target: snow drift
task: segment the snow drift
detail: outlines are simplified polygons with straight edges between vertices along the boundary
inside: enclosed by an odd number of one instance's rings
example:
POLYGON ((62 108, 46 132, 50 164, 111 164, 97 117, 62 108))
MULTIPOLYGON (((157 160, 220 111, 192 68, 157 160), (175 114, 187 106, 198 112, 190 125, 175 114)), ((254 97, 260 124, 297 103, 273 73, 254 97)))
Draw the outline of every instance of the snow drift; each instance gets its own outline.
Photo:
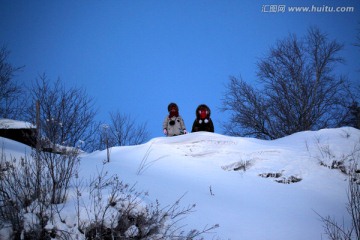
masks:
MULTIPOLYGON (((80 154, 80 178, 85 180, 94 175, 101 169, 117 175, 125 182, 136 185, 137 190, 149 192, 149 196, 142 201, 147 202, 158 200, 164 206, 170 205, 182 197, 181 205, 196 204, 195 212, 188 215, 180 224, 186 229, 202 229, 207 226, 219 223, 220 227, 202 236, 206 239, 320 239, 325 239, 323 225, 319 216, 330 216, 347 226, 351 223, 346 211, 348 178, 345 172, 348 167, 359 161, 360 143, 360 131, 355 128, 344 128, 302 132, 276 140, 268 141, 250 138, 232 137, 212 133, 200 132, 174 137, 163 137, 155 138, 144 144, 135 146, 115 147, 110 149, 110 162, 106 162, 107 156, 106 150, 80 154)), ((4 138, 0 138, 3 153, 12 157, 19 157, 31 151, 27 146, 4 138)), ((74 228, 76 215, 74 208, 74 200, 71 193, 63 209, 68 228, 74 228)))

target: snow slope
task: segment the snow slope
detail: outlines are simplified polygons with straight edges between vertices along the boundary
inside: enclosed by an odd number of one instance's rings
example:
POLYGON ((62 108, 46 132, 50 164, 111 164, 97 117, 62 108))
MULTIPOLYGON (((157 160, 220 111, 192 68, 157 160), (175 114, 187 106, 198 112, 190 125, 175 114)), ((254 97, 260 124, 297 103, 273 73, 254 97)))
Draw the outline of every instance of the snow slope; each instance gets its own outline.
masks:
MULTIPOLYGON (((250 138, 232 137, 206 132, 193 133, 175 137, 163 137, 155 138, 144 144, 135 146, 115 147, 110 150, 110 162, 105 164, 106 151, 81 154, 80 177, 85 180, 97 173, 102 168, 112 174, 116 174, 125 182, 136 185, 137 190, 149 192, 149 197, 145 201, 159 200, 161 205, 166 206, 173 203, 182 196, 181 204, 185 206, 196 204, 196 211, 187 216, 181 224, 186 224, 185 229, 202 229, 207 225, 220 224, 211 234, 204 235, 205 239, 275 239, 326 239, 319 216, 331 216, 347 226, 351 222, 346 210, 347 197, 346 190, 348 185, 347 176, 339 171, 320 165, 320 161, 329 166, 335 160, 345 160, 346 165, 353 162, 353 153, 360 154, 360 131, 353 128, 340 128, 302 132, 277 140, 267 141, 250 138), (293 178, 300 181, 292 183, 293 178)), ((8 154, 16 157, 30 151, 25 146, 0 137, 0 143, 8 154)), ((70 198, 65 210, 69 215, 68 219, 75 219, 75 211, 70 211, 74 206, 70 198)))

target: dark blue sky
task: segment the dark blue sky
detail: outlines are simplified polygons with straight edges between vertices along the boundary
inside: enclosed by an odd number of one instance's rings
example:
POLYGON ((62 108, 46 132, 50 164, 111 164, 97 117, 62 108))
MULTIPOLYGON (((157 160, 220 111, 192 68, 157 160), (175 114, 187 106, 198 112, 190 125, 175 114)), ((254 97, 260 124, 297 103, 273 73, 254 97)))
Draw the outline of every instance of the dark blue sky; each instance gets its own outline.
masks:
POLYGON ((256 62, 267 53, 277 40, 285 38, 290 32, 302 37, 310 26, 317 26, 331 37, 346 45, 342 55, 347 62, 338 70, 355 82, 359 83, 360 51, 352 45, 360 28, 360 0, 327 1, 291 0, 206 0, 101 0, 59 1, 37 0, 33 1, 21 0, 0 0, 0 44, 5 46, 11 51, 10 62, 16 66, 25 66, 24 70, 17 76, 18 80, 27 83, 37 78, 39 74, 46 73, 49 78, 54 80, 58 78, 70 86, 84 87, 89 95, 94 98, 99 109, 99 120, 108 121, 108 113, 118 111, 132 115, 139 123, 147 122, 152 137, 162 136, 162 122, 167 113, 167 104, 176 101, 189 131, 195 116, 195 108, 202 103, 208 104, 211 109, 216 132, 221 133, 220 121, 226 120, 226 114, 219 111, 221 101, 229 76, 241 76, 250 83, 256 82, 256 62), (293 6, 310 7, 353 7, 355 11, 338 13, 322 12, 290 12, 288 8, 293 6), (278 10, 285 6, 284 11, 278 10))

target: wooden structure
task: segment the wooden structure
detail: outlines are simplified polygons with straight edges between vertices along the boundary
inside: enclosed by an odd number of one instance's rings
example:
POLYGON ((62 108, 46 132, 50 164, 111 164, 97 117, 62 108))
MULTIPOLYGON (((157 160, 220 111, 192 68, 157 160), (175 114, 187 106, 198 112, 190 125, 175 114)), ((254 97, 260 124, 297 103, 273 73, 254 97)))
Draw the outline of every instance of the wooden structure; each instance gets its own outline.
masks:
POLYGON ((14 140, 35 148, 36 146, 36 126, 30 123, 26 122, 8 119, 0 119, 0 137, 2 137, 14 140))

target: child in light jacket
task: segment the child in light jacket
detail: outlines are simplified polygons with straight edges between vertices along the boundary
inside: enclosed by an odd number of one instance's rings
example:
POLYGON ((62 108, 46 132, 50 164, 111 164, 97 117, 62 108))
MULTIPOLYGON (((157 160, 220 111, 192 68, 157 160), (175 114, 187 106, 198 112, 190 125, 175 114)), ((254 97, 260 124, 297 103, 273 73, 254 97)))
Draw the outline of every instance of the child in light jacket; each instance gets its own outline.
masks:
POLYGON ((175 136, 185 134, 187 133, 186 128, 184 122, 182 118, 179 114, 179 109, 176 103, 170 103, 168 106, 168 110, 169 114, 166 117, 163 123, 163 131, 166 136, 175 136))

